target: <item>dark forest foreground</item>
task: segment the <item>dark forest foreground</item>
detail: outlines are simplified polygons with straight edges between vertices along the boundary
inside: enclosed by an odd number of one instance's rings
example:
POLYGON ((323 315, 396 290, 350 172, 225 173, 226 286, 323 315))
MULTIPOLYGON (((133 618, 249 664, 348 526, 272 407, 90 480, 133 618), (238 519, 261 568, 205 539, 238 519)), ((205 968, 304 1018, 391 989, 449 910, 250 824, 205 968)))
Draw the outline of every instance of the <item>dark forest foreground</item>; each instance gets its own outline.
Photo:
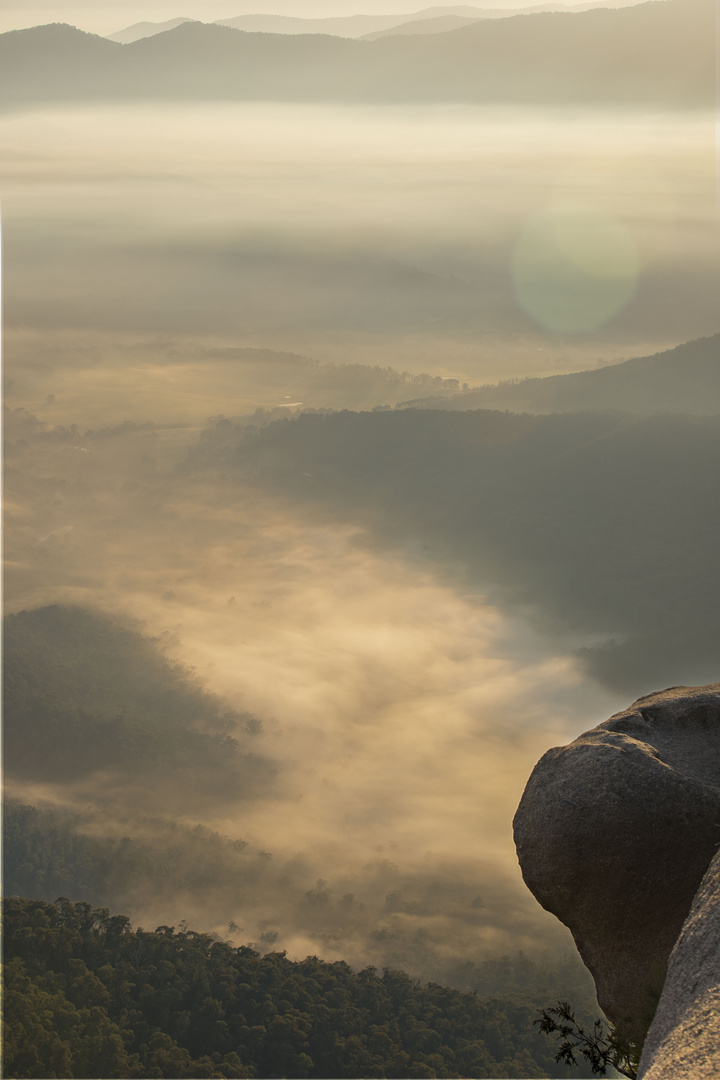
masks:
POLYGON ((133 929, 128 918, 62 899, 55 904, 15 897, 5 901, 5 1077, 166 1077, 170 1078, 293 1077, 546 1077, 558 1074, 550 1044, 532 1024, 538 1013, 532 1004, 510 997, 487 999, 434 984, 423 986, 402 972, 369 968, 355 973, 345 962, 327 963, 313 956, 295 963, 281 953, 260 953, 181 928, 133 929))

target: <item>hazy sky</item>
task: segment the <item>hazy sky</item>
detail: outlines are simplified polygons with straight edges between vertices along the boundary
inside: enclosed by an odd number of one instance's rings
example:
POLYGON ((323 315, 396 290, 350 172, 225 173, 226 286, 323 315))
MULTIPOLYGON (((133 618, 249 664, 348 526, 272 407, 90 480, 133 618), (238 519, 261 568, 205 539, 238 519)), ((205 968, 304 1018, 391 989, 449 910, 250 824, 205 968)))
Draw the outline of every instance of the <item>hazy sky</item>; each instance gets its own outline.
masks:
MULTIPOLYGON (((357 14, 391 14, 418 11, 430 6, 455 6, 441 3, 430 4, 420 0, 209 0, 127 0, 69 0, 4 0, 0 5, 0 32, 51 22, 67 22, 84 30, 101 34, 109 34, 141 21, 161 21, 177 17, 189 17, 207 21, 247 14, 281 14, 305 17, 339 16, 357 14)), ((493 0, 484 5, 495 8, 528 6, 536 0, 493 0)), ((478 2, 469 6, 484 6, 478 2)))

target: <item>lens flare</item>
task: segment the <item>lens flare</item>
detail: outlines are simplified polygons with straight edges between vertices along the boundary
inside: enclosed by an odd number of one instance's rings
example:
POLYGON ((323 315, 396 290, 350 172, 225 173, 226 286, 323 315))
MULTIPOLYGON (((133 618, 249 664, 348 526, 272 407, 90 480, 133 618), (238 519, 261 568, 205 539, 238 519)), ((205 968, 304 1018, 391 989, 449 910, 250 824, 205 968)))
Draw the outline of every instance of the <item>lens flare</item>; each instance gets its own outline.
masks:
POLYGON ((601 211, 578 204, 556 204, 543 209, 527 221, 516 242, 512 256, 512 266, 516 298, 523 309, 546 329, 573 334, 595 330, 621 311, 634 295, 639 269, 639 261, 636 247, 626 228, 615 218, 601 211))

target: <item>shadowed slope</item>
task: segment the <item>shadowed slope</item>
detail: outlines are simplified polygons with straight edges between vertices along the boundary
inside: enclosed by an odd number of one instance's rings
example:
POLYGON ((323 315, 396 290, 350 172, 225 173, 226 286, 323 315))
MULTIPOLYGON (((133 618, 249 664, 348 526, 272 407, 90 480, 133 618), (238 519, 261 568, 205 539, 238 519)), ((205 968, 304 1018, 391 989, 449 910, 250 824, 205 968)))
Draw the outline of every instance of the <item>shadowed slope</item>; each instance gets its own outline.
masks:
POLYGON ((617 413, 571 413, 544 417, 481 411, 452 414, 434 410, 406 410, 358 414, 346 412, 277 423, 255 433, 226 422, 210 433, 189 468, 236 468, 239 474, 280 488, 293 498, 326 504, 329 511, 371 527, 381 543, 418 545, 487 588, 502 584, 504 597, 536 605, 546 624, 591 637, 598 644, 582 653, 594 675, 615 689, 641 693, 661 680, 699 683, 713 676, 720 641, 716 565, 720 520, 715 492, 720 439, 720 417, 658 416, 640 417, 617 413))
POLYGON ((594 370, 484 386, 458 394, 421 398, 401 403, 405 406, 452 410, 491 408, 538 413, 565 412, 589 409, 621 409, 643 414, 669 412, 714 415, 720 413, 720 334, 685 343, 667 351, 594 370))

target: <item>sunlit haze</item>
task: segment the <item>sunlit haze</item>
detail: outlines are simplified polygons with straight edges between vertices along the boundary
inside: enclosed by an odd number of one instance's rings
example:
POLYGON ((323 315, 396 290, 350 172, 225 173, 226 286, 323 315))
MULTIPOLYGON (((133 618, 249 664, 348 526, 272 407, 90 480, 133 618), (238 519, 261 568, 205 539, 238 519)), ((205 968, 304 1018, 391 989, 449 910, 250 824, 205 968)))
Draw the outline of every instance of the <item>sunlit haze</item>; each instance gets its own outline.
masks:
MULTIPOLYGON (((288 955, 387 966, 467 990, 484 960, 522 953, 551 967, 573 949, 568 931, 532 899, 520 876, 511 834, 512 816, 537 758, 659 687, 713 680, 720 634, 716 565, 720 526, 712 497, 718 450, 718 262, 712 61, 693 46, 706 23, 704 0, 633 8, 625 48, 623 10, 497 19, 360 40, 258 33, 192 23, 123 44, 56 27, 3 37, 0 182, 4 245, 5 595, 14 687, 24 702, 7 750, 5 790, 11 808, 34 807, 61 852, 86 843, 103 856, 30 873, 21 851, 11 887, 100 903, 147 927, 182 924, 288 955), (571 56, 563 70, 534 52, 535 27, 571 56), (686 9, 688 34, 664 79, 686 9)), ((142 21, 218 20, 258 13, 318 18, 360 13, 351 1, 55 3, 0 3, 0 33, 57 21, 106 36, 142 21)), ((362 14, 418 14, 415 4, 368 0, 362 14)))

